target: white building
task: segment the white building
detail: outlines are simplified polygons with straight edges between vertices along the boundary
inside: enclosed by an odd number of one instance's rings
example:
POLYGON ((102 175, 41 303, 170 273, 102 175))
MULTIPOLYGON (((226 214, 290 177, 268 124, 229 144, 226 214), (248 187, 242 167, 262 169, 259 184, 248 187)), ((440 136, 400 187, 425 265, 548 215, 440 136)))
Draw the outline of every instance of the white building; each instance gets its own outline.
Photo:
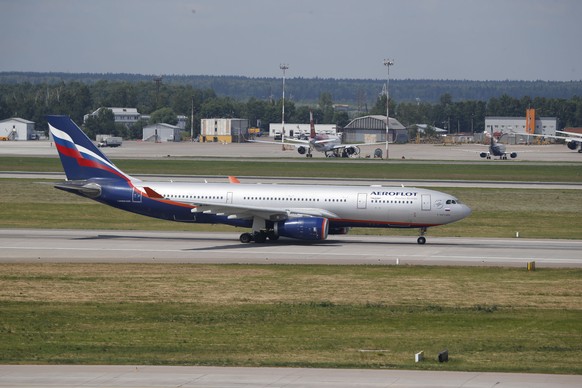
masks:
POLYGON ((137 108, 128 108, 106 107, 101 107, 92 113, 84 116, 84 124, 90 116, 97 116, 102 109, 108 109, 112 111, 114 115, 114 122, 126 125, 128 127, 138 122, 142 118, 141 114, 137 110, 137 108))
MULTIPOLYGON (((305 124, 289 123, 285 123, 285 137, 298 137, 302 135, 305 135, 309 136, 311 131, 311 126, 309 123, 305 124)), ((337 135, 337 129, 335 124, 315 124, 315 130, 317 134, 324 134, 337 135)), ((277 134, 282 134, 282 123, 269 123, 269 136, 273 137, 277 134)))
POLYGON ((248 137, 249 131, 249 119, 231 118, 209 118, 201 120, 201 142, 219 142, 221 143, 242 142, 248 137))
POLYGON ((143 128, 143 134, 142 141, 155 142, 157 143, 162 142, 177 142, 181 141, 181 128, 169 124, 160 123, 149 125, 143 128))
POLYGON ((24 141, 32 139, 32 137, 36 135, 35 130, 34 132, 35 123, 21 118, 11 118, 0 121, 0 140, 9 140, 24 141))
MULTIPOLYGON (((510 134, 527 135, 526 126, 526 117, 485 117, 485 131, 490 133, 492 130, 494 133, 505 134, 510 134)), ((558 123, 558 119, 555 117, 536 117, 535 122, 535 134, 555 136, 558 123)))

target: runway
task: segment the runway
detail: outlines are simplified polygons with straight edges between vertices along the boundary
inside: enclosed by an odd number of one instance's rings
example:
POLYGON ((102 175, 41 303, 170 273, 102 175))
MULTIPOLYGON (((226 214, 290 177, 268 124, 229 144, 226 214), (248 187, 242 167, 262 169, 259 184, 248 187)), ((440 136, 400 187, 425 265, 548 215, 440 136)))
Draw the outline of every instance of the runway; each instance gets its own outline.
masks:
POLYGON ((565 375, 466 372, 448 372, 416 371, 340 369, 274 368, 195 367, 173 366, 74 366, 54 365, 44 366, 0 365, 0 387, 25 387, 29 388, 50 387, 70 388, 75 387, 152 387, 207 387, 234 388, 279 387, 283 388, 322 387, 344 388, 353 387, 402 387, 471 388, 492 387, 515 388, 521 387, 548 388, 572 388, 582 386, 582 376, 565 375))
MULTIPOLYGON (((101 149, 110 159, 130 159, 134 158, 145 159, 175 158, 200 159, 208 160, 213 158, 230 159, 252 158, 254 160, 263 160, 268 159, 279 160, 284 157, 287 162, 307 160, 305 156, 298 153, 293 146, 283 151, 281 145, 254 143, 233 143, 225 144, 219 143, 173 142, 156 143, 139 141, 124 141, 122 147, 101 149)), ((582 160, 582 154, 570 150, 564 145, 507 145, 508 152, 518 152, 518 158, 509 161, 487 160, 480 157, 478 153, 488 150, 486 146, 475 144, 457 144, 453 145, 433 144, 389 144, 390 160, 457 162, 468 163, 516 163, 527 162, 579 164, 582 160)), ((57 152, 53 144, 48 141, 10 141, 0 143, 0 156, 44 156, 57 157, 57 152)), ((368 159, 373 155, 376 148, 384 149, 384 145, 361 145, 360 158, 350 158, 349 161, 356 162, 360 159, 368 159)), ((323 153, 315 152, 312 159, 326 159, 331 162, 323 153)), ((346 162, 345 158, 338 158, 337 161, 346 162)))
POLYGON ((255 264, 323 264, 346 265, 445 265, 526 267, 528 262, 535 261, 537 267, 582 267, 582 240, 566 240, 455 238, 427 237, 427 245, 417 245, 415 236, 394 237, 387 236, 332 235, 325 241, 315 243, 283 238, 276 242, 243 244, 238 241, 238 233, 77 230, 0 229, 0 262, 106 262, 141 263, 152 262, 206 264, 210 263, 255 264))

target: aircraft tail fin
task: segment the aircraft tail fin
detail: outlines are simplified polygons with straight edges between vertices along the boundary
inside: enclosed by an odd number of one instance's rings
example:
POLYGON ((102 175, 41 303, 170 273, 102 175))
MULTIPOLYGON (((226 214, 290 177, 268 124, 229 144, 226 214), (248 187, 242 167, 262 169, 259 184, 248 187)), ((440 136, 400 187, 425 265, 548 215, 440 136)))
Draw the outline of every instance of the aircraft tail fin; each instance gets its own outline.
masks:
POLYGON ((52 137, 68 180, 84 180, 92 178, 104 178, 124 180, 126 181, 135 180, 120 170, 100 151, 80 128, 67 116, 49 115, 47 119, 52 137))
POLYGON ((316 137, 315 127, 314 122, 312 111, 310 109, 310 136, 312 139, 316 137))

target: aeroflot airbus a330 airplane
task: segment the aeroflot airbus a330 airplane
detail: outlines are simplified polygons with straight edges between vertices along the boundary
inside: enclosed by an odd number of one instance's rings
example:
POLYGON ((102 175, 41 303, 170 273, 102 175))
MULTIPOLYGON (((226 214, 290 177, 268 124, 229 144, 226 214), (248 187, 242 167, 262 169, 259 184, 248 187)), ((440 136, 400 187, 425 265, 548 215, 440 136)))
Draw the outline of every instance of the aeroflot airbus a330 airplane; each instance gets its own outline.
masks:
POLYGON ((348 186, 241 184, 234 178, 227 183, 147 182, 129 176, 116 167, 92 142, 68 116, 48 116, 49 127, 67 177, 67 181, 54 185, 59 189, 92 199, 120 209, 147 216, 174 221, 196 223, 225 224, 252 229, 251 233, 246 232, 240 235, 240 241, 262 243, 267 239, 276 240, 281 236, 305 240, 324 240, 331 234, 346 234, 350 227, 416 228, 420 229, 419 245, 426 242, 424 235, 428 227, 446 224, 463 219, 471 213, 470 208, 451 195, 437 191, 414 188, 371 186, 348 186))

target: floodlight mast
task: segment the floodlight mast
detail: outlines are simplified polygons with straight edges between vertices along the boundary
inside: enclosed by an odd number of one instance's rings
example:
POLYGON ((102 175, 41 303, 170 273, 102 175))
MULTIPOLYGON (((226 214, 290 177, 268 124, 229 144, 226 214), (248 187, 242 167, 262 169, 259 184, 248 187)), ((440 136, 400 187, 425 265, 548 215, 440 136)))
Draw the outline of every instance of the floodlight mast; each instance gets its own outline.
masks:
POLYGON ((283 70, 283 79, 282 100, 282 133, 281 137, 282 147, 284 151, 285 128, 285 97, 285 80, 286 70, 290 68, 288 64, 280 64, 280 69, 283 70))
POLYGON ((386 93, 386 142, 385 146, 386 154, 386 160, 390 159, 389 158, 389 124, 390 120, 389 115, 389 73, 390 66, 394 65, 394 61, 389 59, 384 59, 384 64, 387 68, 387 72, 386 93))

